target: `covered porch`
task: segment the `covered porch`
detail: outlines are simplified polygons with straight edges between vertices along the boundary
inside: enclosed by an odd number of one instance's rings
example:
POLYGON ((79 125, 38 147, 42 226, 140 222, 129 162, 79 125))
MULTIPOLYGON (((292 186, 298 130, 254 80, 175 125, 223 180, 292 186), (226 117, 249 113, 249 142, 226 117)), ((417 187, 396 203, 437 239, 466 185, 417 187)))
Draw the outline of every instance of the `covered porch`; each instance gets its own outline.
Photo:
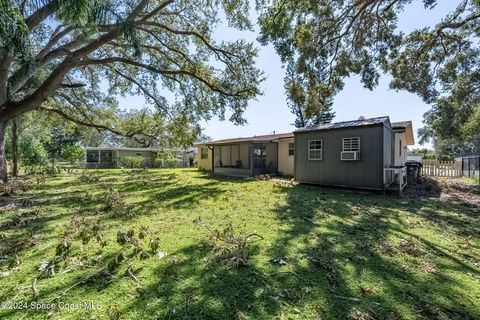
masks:
POLYGON ((212 172, 215 173, 236 176, 252 176, 269 173, 276 173, 278 170, 278 164, 277 157, 278 149, 277 144, 269 141, 261 142, 256 141, 254 142, 228 143, 224 144, 215 144, 207 145, 212 152, 212 162, 211 164, 212 172))

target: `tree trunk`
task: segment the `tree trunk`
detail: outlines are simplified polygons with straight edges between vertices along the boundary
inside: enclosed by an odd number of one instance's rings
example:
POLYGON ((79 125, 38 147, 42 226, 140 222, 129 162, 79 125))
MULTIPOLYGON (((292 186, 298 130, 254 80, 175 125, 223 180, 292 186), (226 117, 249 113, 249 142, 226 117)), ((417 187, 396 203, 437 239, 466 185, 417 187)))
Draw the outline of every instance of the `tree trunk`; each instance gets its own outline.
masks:
POLYGON ((12 172, 12 176, 17 178, 18 174, 18 136, 17 117, 12 119, 12 165, 13 163, 12 172))
POLYGON ((7 124, 7 121, 3 120, 0 120, 0 183, 4 184, 8 183, 7 164, 6 158, 5 147, 5 132, 7 124))

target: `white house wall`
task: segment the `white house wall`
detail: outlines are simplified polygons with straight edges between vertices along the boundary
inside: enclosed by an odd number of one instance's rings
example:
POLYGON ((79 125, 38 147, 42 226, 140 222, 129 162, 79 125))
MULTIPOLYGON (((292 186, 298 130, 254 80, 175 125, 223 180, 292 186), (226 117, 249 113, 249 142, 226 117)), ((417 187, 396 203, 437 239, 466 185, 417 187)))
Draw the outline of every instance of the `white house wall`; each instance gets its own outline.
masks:
POLYGON ((403 166, 405 163, 407 159, 407 145, 405 133, 397 133, 399 132, 395 133, 395 149, 394 155, 395 153, 394 160, 395 158, 394 165, 397 166, 403 166), (400 154, 400 140, 401 142, 401 149, 402 149, 400 154))
POLYGON ((293 176, 294 174, 294 155, 289 155, 288 150, 289 152, 288 147, 289 143, 293 143, 294 142, 293 138, 291 139, 283 139, 278 142, 278 170, 280 174, 289 176, 293 176))

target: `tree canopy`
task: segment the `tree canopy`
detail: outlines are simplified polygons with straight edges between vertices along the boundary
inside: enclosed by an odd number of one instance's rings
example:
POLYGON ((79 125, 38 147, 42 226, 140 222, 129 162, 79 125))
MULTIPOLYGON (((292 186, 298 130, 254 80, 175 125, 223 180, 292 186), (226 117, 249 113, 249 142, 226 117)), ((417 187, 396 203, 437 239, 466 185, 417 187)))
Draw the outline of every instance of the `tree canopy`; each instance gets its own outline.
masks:
POLYGON ((214 114, 223 119, 228 110, 231 115, 230 120, 237 124, 245 121, 242 115, 249 101, 260 93, 258 88, 263 76, 254 63, 257 52, 253 45, 242 40, 229 42, 212 40, 212 33, 222 14, 230 27, 249 30, 253 26, 248 18, 248 0, 216 0, 207 2, 199 0, 139 0, 135 1, 113 0, 31 0, 17 1, 1 0, 0 5, 0 147, 1 170, 4 179, 4 134, 6 121, 33 110, 53 113, 80 124, 132 138, 145 145, 151 144, 153 138, 161 140, 175 137, 177 143, 189 144, 199 131, 198 120, 211 118, 214 114), (126 113, 118 110, 117 97, 141 93, 154 108, 147 110, 136 110, 126 113))
MULTIPOLYGON (((447 139, 453 139, 459 144, 480 133, 479 68, 480 2, 476 0, 457 0, 458 6, 437 24, 406 34, 398 30, 398 17, 405 7, 412 4, 413 0, 275 0, 270 2, 260 1, 259 6, 262 13, 260 17, 261 31, 260 40, 264 43, 273 43, 284 64, 289 66, 292 74, 286 78, 286 86, 296 88, 290 100, 301 100, 304 96, 311 102, 305 105, 303 114, 313 118, 330 98, 343 89, 345 78, 358 74, 365 88, 372 89, 377 85, 381 74, 386 73, 392 76, 390 87, 397 90, 405 90, 418 95, 433 107, 425 116, 426 127, 420 132, 424 139, 435 138, 437 145, 445 143, 447 139)), ((437 0, 422 0, 423 4, 427 10, 435 7, 437 0)))

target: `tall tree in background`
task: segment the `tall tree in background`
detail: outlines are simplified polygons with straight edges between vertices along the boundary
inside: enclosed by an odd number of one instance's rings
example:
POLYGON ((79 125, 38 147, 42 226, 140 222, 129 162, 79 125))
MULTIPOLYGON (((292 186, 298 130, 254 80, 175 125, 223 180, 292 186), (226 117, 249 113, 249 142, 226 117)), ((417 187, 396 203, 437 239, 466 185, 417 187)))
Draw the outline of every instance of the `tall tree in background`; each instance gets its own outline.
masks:
MULTIPOLYGON (((480 81, 480 47, 478 39, 480 35, 480 2, 476 0, 455 0, 459 5, 436 25, 404 34, 397 29, 398 16, 413 0, 281 0, 265 1, 259 0, 261 35, 262 43, 273 43, 283 62, 292 70, 296 84, 296 96, 319 97, 319 101, 325 101, 343 89, 344 79, 353 75, 359 75, 364 87, 371 90, 377 85, 381 73, 385 72, 393 77, 389 87, 399 90, 405 90, 417 94, 426 102, 432 105, 432 110, 425 115, 426 127, 421 132, 424 139, 435 138, 438 145, 451 138, 459 144, 480 134, 480 81)), ((435 7, 437 0, 416 0, 422 2, 427 10, 435 7)), ((316 114, 307 109, 312 107, 308 104, 303 107, 305 116, 316 114)), ((317 108, 325 106, 321 102, 317 108)))
POLYGON ((80 124, 141 140, 151 132, 165 132, 168 137, 178 138, 178 132, 185 133, 184 137, 192 138, 191 130, 198 132, 197 120, 217 115, 223 119, 227 109, 232 113, 231 120, 238 124, 244 121, 242 115, 249 100, 257 96, 262 75, 255 66, 256 49, 249 43, 241 41, 215 43, 211 38, 212 31, 219 22, 219 11, 223 12, 230 27, 247 30, 252 27, 248 18, 248 0, 217 0, 207 3, 200 0, 138 0, 134 1, 110 0, 0 0, 0 181, 7 181, 4 140, 7 122, 17 116, 35 110, 53 113, 80 124), (128 94, 142 94, 155 108, 154 112, 141 110, 127 116, 119 114, 116 97, 128 94), (169 103, 164 92, 172 92, 176 100, 169 103), (136 121, 128 123, 124 119, 136 121))
POLYGON ((296 75, 291 66, 287 66, 287 74, 285 78, 285 87, 287 98, 287 102, 292 112, 295 116, 295 120, 294 124, 296 128, 302 128, 308 126, 313 126, 324 123, 330 123, 335 116, 335 112, 332 111, 333 99, 329 97, 325 98, 317 94, 310 95, 309 92, 304 90, 302 81, 298 75, 296 75))

